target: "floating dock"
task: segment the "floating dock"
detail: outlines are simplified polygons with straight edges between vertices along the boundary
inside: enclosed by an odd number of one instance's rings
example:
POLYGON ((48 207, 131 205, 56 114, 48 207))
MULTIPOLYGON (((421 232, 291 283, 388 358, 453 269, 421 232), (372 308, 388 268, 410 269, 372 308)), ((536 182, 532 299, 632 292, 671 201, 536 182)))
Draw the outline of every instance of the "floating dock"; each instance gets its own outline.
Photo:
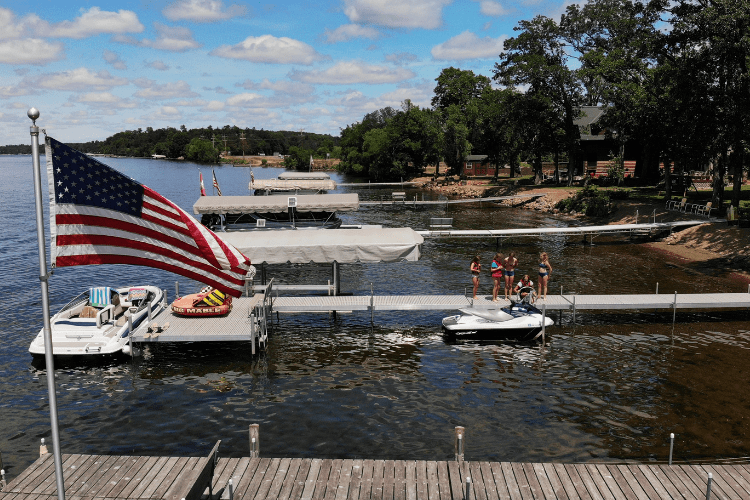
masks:
POLYGON ((500 229, 474 230, 455 230, 451 229, 433 230, 421 230, 416 232, 424 238, 483 238, 487 237, 496 238, 525 237, 576 236, 584 238, 588 237, 592 238, 598 236, 609 234, 628 234, 632 236, 648 236, 665 232, 671 232, 675 230, 707 223, 710 220, 687 220, 681 221, 654 223, 626 224, 618 224, 591 226, 500 229))
MULTIPOLYGON (((366 459, 236 458, 220 458, 205 479, 198 472, 206 469, 207 458, 86 455, 63 455, 63 476, 67 498, 126 500, 180 499, 178 493, 197 483, 197 498, 207 494, 209 483, 215 499, 249 500, 253 499, 304 500, 495 500, 618 499, 729 499, 750 498, 750 465, 742 463, 727 465, 688 465, 589 463, 570 464, 467 461, 384 460, 366 459)), ((0 500, 57 500, 52 454, 42 456, 0 491, 0 500)))
POLYGON ((540 193, 536 194, 518 195, 480 198, 453 199, 439 200, 417 200, 416 196, 413 200, 408 200, 404 197, 400 197, 388 200, 382 199, 379 201, 359 201, 360 207, 385 206, 395 205, 416 206, 424 206, 428 205, 439 206, 445 206, 451 204, 461 204, 490 202, 494 203, 506 200, 525 199, 529 200, 545 196, 545 193, 540 193))

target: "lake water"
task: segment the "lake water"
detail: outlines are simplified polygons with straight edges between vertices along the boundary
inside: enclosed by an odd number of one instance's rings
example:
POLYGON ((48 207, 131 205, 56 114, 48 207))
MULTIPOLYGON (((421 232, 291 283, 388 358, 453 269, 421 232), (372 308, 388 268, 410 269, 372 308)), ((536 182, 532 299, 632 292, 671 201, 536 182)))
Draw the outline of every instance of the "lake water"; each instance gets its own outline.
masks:
MULTIPOLYGON (((466 426, 468 460, 535 461, 663 461, 668 457, 670 432, 675 432, 675 459, 693 461, 748 457, 750 448, 750 312, 679 312, 673 329, 671 313, 588 313, 562 316, 544 344, 448 340, 441 334, 440 321, 448 312, 377 313, 371 326, 369 314, 283 315, 274 324, 267 350, 253 358, 248 344, 189 344, 148 346, 142 358, 92 363, 56 364, 62 453, 165 455, 202 455, 220 438, 222 456, 248 456, 248 424, 259 423, 262 457, 289 457, 412 459, 448 459, 453 457, 453 427, 466 426)), ((15 476, 37 458, 40 438, 50 436, 46 373, 26 351, 42 324, 34 212, 31 156, 0 156, 0 196, 3 237, 0 243, 0 268, 7 281, 0 302, 0 452, 10 478, 15 476)), ((504 241, 503 251, 516 251, 522 272, 534 272, 539 251, 548 251, 554 270, 549 293, 563 290, 584 293, 653 293, 658 282, 661 293, 747 291, 747 284, 730 278, 727 270, 677 262, 623 239, 597 239, 594 247, 561 237, 504 241)), ((476 251, 487 265, 495 251, 494 240, 426 240, 419 263, 341 265, 342 291, 360 294, 438 294, 463 294, 471 286, 468 265, 476 251)), ((201 285, 160 270, 127 266, 95 266, 58 269, 49 282, 53 312, 89 285, 155 284, 167 289, 172 300, 176 280, 185 294, 201 285)), ((151 187, 190 212, 199 194, 198 175, 201 170, 210 192, 211 168, 190 163, 133 159, 103 159, 107 163, 151 187)), ((448 213, 457 229, 571 225, 570 219, 486 204, 450 206, 448 213)), ((365 209, 345 216, 345 222, 425 229, 431 217, 445 216, 445 207, 400 207, 365 209)), ((331 271, 323 266, 271 266, 268 273, 281 281, 326 282, 331 271)), ((248 195, 249 169, 224 166, 214 167, 224 195, 248 195)), ((377 189, 358 189, 361 199, 378 199, 399 188, 377 189)), ((254 168, 256 178, 276 178, 281 169, 254 168)), ((491 293, 490 279, 483 278, 480 293, 491 293)), ((409 198, 423 193, 407 188, 409 198)))

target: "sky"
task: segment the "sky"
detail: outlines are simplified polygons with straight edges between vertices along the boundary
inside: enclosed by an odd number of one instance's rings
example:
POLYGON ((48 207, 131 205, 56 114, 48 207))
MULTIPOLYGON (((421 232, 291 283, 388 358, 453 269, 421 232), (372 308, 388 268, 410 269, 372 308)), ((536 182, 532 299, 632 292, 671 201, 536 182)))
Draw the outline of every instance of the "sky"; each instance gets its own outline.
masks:
POLYGON ((364 0, 282 1, 276 3, 211 0, 144 0, 133 2, 71 0, 0 1, 0 145, 30 143, 28 109, 35 106, 41 114, 37 124, 58 140, 72 142, 98 141, 124 130, 186 126, 192 128, 232 125, 245 128, 339 134, 341 129, 362 119, 365 114, 387 106, 399 108, 407 98, 420 107, 429 107, 438 76, 444 68, 454 67, 490 77, 504 43, 520 22, 541 14, 557 20, 571 0, 364 0))

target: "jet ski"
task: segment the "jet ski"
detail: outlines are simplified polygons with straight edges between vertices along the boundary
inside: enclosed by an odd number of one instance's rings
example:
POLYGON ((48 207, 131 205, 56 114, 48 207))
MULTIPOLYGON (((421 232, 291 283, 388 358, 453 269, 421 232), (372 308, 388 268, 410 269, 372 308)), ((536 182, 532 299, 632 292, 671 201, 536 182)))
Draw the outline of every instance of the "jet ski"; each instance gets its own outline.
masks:
POLYGON ((458 309, 462 314, 447 317, 442 319, 442 327, 446 333, 454 335, 468 335, 491 334, 498 337, 522 340, 530 340, 535 338, 541 333, 543 324, 547 327, 554 325, 554 321, 548 317, 543 318, 542 312, 531 304, 534 294, 530 287, 520 288, 516 296, 516 300, 512 300, 509 307, 493 310, 469 308, 458 309))

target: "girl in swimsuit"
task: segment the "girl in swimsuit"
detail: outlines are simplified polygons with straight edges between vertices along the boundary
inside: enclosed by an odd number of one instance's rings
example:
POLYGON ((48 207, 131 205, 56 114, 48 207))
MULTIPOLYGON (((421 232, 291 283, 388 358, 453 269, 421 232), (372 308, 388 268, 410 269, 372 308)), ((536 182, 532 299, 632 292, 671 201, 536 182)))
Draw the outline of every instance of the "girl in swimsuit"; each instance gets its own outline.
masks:
POLYGON ((514 268, 518 265, 518 261, 515 257, 515 252, 510 252, 508 257, 504 260, 505 276, 505 299, 508 300, 513 291, 514 273, 514 268))
POLYGON ((503 277, 503 256, 501 253, 497 253, 495 256, 491 265, 491 274, 493 281, 494 285, 493 290, 493 296, 492 301, 497 302, 497 298, 499 291, 500 287, 500 283, 503 277))
POLYGON ((552 271, 552 267, 549 262, 547 253, 543 251, 540 255, 539 274, 539 292, 538 296, 542 298, 542 299, 546 299, 547 287, 549 277, 552 271), (544 292, 542 295, 542 289, 544 292))
POLYGON ((477 292, 479 284, 479 277, 481 270, 480 256, 476 255, 473 259, 470 265, 470 269, 472 274, 473 288, 473 298, 477 300, 477 292))

